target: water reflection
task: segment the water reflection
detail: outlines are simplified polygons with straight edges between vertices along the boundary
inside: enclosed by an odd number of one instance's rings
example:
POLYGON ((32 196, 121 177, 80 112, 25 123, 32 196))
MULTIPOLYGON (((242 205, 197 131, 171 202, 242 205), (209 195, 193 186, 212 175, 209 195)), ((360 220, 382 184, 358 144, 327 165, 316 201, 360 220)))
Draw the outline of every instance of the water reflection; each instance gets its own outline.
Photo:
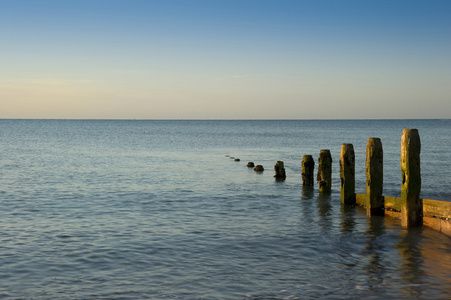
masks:
POLYGON ((326 193, 320 193, 318 194, 317 203, 318 213, 320 226, 324 231, 328 231, 330 230, 332 225, 331 214, 332 207, 331 202, 331 195, 326 193))
POLYGON ((409 284, 403 287, 403 290, 413 297, 417 297, 421 295, 422 290, 425 290, 421 286, 426 275, 423 270, 424 260, 421 250, 421 244, 423 237, 422 228, 409 228, 411 229, 401 231, 399 243, 395 247, 397 248, 402 259, 399 263, 401 278, 405 280, 409 284))
MULTIPOLYGON (((354 268, 358 265, 360 260, 358 256, 359 251, 357 246, 359 237, 358 230, 356 230, 356 218, 355 220, 356 212, 355 207, 350 206, 346 205, 341 205, 340 214, 341 219, 340 224, 340 243, 337 252, 340 258, 343 269, 349 269, 345 271, 344 274, 355 274, 354 268)), ((354 280, 352 276, 345 275, 346 280, 354 280)))
POLYGON ((355 207, 347 205, 342 205, 341 208, 341 214, 340 231, 343 233, 350 233, 354 231, 355 229, 356 224, 355 217, 356 212, 355 207))
POLYGON ((367 228, 366 232, 367 240, 365 247, 364 253, 367 258, 367 264, 363 268, 368 276, 368 284, 370 289, 378 287, 383 282, 386 277, 387 270, 383 261, 383 257, 385 253, 385 248, 386 246, 384 242, 383 236, 386 230, 385 225, 384 218, 380 216, 374 216, 367 219, 367 228))
POLYGON ((312 199, 313 197, 314 192, 314 188, 311 186, 302 186, 302 190, 301 199, 303 200, 312 199))
POLYGON ((312 201, 314 193, 314 190, 312 186, 303 186, 302 189, 301 199, 302 209, 302 214, 304 219, 308 224, 312 224, 314 222, 313 217, 312 201))

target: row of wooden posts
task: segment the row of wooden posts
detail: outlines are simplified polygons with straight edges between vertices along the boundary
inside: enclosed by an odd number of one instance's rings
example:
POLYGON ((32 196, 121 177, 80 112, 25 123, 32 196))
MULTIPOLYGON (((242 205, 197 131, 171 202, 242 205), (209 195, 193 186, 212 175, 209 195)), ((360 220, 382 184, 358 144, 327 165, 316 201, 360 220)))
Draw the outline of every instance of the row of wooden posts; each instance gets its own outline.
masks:
MULTIPOLYGON (((423 207, 420 197, 421 184, 420 167, 420 155, 421 145, 419 135, 417 129, 404 129, 401 141, 401 164, 402 176, 401 199, 402 203, 401 210, 401 222, 404 227, 408 227, 419 226, 423 224, 422 215, 423 207)), ((367 143, 366 154, 366 204, 367 214, 371 216, 384 214, 384 198, 382 194, 383 188, 383 150, 380 138, 369 138, 367 143)), ((341 202, 346 205, 356 205, 355 180, 355 158, 354 149, 352 144, 342 144, 340 156, 341 202)), ((319 192, 323 193, 327 193, 331 192, 332 174, 332 161, 330 150, 321 150, 319 155, 318 164, 317 180, 319 187, 319 192)), ((314 161, 311 155, 304 155, 302 162, 302 178, 304 186, 313 186, 314 170, 314 161)), ((277 164, 275 167, 277 176, 277 164)))

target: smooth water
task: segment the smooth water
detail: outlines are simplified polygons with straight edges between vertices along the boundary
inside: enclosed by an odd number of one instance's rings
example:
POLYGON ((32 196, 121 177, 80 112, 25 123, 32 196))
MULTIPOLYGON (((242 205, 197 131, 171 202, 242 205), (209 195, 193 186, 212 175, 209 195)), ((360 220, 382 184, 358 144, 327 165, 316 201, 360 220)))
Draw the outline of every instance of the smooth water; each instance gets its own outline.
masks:
POLYGON ((369 137, 380 137, 384 148, 384 195, 400 196, 400 142, 403 128, 418 128, 422 142, 422 198, 451 201, 451 122, 447 120, 265 121, 122 121, 56 120, 0 120, 0 299, 349 299, 449 299, 451 295, 451 238, 429 229, 403 230, 396 219, 375 217, 369 219, 359 207, 341 207, 339 196, 339 155, 342 143, 353 143, 356 154, 357 192, 365 192, 365 160, 366 142, 369 137), (315 189, 303 189, 301 181, 301 159, 304 154, 312 154, 316 160, 321 149, 330 149, 333 157, 333 190, 331 195, 320 195, 315 189), (275 181, 272 168, 277 160, 284 160, 287 176, 286 181, 275 181), (248 160, 265 166, 266 170, 261 175, 246 167, 248 160), (242 159, 238 163, 224 155, 230 155, 242 159))

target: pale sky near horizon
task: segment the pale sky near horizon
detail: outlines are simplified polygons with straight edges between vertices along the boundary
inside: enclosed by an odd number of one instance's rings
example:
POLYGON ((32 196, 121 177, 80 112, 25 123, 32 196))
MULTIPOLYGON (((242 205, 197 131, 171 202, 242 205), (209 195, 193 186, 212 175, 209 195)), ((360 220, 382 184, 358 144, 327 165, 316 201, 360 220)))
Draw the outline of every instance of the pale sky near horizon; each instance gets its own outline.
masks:
POLYGON ((335 119, 364 118, 451 118, 451 0, 418 1, 306 0, 160 0, 0 0, 0 118, 115 119, 335 119))

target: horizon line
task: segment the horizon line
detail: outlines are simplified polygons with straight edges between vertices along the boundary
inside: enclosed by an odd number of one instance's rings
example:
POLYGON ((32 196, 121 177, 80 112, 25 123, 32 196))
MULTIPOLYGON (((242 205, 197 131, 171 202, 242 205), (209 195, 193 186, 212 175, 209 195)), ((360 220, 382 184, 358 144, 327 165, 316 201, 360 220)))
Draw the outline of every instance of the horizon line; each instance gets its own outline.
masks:
POLYGON ((216 119, 198 118, 154 118, 155 119, 149 118, 0 118, 0 120, 41 120, 76 121, 311 121, 338 120, 348 121, 357 120, 355 121, 364 120, 451 120, 451 116, 450 118, 304 118, 306 119, 301 118, 297 119, 297 118, 254 118, 220 118, 216 119))

